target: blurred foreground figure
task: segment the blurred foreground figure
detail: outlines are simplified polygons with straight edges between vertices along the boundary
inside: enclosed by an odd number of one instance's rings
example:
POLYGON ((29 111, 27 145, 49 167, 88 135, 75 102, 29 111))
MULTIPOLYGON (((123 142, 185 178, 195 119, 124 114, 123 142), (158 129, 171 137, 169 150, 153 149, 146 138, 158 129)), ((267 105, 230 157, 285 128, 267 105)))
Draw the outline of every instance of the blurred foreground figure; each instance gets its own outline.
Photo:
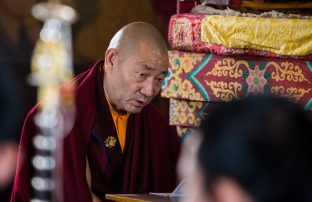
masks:
POLYGON ((201 202, 303 202, 312 201, 312 122, 299 107, 280 98, 254 97, 230 103, 212 112, 203 122, 201 127, 202 139, 197 152, 196 162, 193 170, 184 177, 190 179, 189 190, 191 196, 186 201, 201 202))

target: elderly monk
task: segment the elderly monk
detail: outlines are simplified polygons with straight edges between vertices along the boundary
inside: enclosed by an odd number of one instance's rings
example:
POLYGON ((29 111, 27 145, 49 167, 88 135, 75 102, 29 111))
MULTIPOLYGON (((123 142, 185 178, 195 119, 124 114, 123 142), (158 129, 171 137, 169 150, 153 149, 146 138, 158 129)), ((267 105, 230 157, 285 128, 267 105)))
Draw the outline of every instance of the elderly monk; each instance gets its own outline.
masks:
MULTIPOLYGON (((176 175, 175 168, 180 146, 179 138, 171 130, 160 114, 150 103, 159 92, 161 88, 161 84, 167 73, 168 62, 167 47, 159 31, 151 25, 143 22, 135 22, 125 26, 113 37, 105 54, 105 60, 98 61, 92 68, 76 77, 78 85, 76 95, 76 118, 73 128, 64 140, 63 179, 63 189, 64 201, 86 202, 93 201, 105 201, 105 193, 137 193, 160 192, 171 192, 176 184, 176 175)), ((30 160, 34 152, 32 140, 37 130, 33 119, 38 107, 34 107, 27 116, 22 133, 19 151, 18 164, 11 201, 29 201, 31 197, 31 187, 30 182, 33 171, 30 160)))

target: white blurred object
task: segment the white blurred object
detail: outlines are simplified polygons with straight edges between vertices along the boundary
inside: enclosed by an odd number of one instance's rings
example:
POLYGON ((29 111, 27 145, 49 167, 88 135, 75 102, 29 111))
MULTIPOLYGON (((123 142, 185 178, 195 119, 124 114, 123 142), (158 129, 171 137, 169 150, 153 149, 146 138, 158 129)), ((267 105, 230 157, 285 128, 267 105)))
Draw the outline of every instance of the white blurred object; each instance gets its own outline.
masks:
POLYGON ((33 7, 32 12, 35 17, 44 22, 43 28, 40 33, 40 37, 36 44, 33 54, 32 61, 32 72, 29 78, 30 84, 38 86, 38 94, 39 110, 34 120, 40 131, 35 137, 33 141, 38 154, 33 157, 32 164, 35 169, 35 173, 31 181, 34 193, 32 201, 52 201, 63 202, 63 177, 62 173, 63 151, 63 139, 73 126, 75 114, 74 97, 75 99, 75 83, 71 83, 73 76, 72 45, 71 28, 70 26, 77 18, 76 12, 71 7, 63 5, 56 1, 49 1, 51 2, 37 4, 33 7))

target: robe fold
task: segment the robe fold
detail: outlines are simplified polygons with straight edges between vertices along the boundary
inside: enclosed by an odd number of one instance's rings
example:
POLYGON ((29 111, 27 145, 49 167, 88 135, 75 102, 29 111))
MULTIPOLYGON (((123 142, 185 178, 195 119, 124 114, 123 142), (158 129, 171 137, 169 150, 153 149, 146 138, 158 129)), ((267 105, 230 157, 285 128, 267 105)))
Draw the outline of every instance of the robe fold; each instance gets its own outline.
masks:
MULTIPOLYGON (((101 200, 105 201, 105 194, 110 193, 133 193, 135 194, 153 192, 172 192, 177 183, 175 167, 179 153, 180 145, 180 141, 175 133, 172 131, 159 112, 150 104, 143 109, 140 114, 132 114, 128 117, 126 140, 124 151, 122 152, 109 107, 104 95, 102 83, 99 74, 99 68, 103 66, 103 61, 99 61, 92 68, 76 77, 77 84, 76 97, 76 116, 74 126, 64 140, 63 167, 63 190, 64 202, 90 202, 92 200, 86 178, 86 155, 88 158, 91 174, 91 189, 101 200), (114 146, 110 147, 106 145, 108 138, 117 140, 114 146)), ((17 169, 11 198, 11 202, 28 201, 32 198, 32 190, 30 182, 33 172, 31 161, 35 151, 32 142, 33 137, 37 134, 38 130, 33 121, 38 106, 35 106, 29 113, 26 118, 23 129, 20 142, 17 169)))

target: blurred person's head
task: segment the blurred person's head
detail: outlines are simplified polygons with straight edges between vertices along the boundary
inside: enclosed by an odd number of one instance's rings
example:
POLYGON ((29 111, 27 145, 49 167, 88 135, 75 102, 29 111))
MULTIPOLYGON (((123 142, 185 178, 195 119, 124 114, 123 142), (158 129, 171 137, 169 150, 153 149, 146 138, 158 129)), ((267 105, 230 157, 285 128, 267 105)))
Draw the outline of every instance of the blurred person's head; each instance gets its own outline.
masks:
POLYGON ((197 152, 197 161, 194 172, 190 173, 191 200, 195 202, 288 202, 305 202, 312 201, 312 123, 301 108, 280 98, 270 98, 259 96, 226 104, 222 107, 214 111, 203 120, 201 128, 202 139, 197 152))

